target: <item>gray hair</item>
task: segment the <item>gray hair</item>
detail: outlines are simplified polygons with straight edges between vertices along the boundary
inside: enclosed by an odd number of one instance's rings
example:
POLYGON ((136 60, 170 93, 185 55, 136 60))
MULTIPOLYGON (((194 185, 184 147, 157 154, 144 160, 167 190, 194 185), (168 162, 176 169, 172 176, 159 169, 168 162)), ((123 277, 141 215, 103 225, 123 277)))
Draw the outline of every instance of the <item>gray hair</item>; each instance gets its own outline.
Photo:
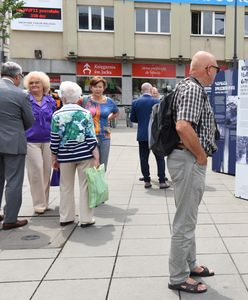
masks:
POLYGON ((78 101, 82 94, 82 90, 80 86, 77 83, 69 81, 65 81, 61 83, 60 88, 60 95, 62 99, 63 103, 75 103, 78 101))
POLYGON ((152 92, 152 85, 150 83, 146 82, 142 84, 141 89, 142 94, 146 93, 151 94, 152 92))
POLYGON ((7 76, 13 78, 20 74, 22 75, 22 67, 16 63, 14 62, 10 62, 10 61, 3 64, 1 70, 1 75, 2 77, 7 76))

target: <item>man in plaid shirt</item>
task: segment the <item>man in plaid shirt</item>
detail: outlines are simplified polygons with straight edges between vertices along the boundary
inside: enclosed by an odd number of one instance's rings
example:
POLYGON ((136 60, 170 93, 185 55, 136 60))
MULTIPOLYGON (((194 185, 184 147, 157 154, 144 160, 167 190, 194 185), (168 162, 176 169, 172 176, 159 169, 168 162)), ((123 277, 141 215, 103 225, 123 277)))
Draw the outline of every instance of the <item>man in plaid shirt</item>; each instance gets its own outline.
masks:
POLYGON ((167 158, 168 168, 170 174, 174 185, 174 190, 176 209, 176 213, 173 222, 172 229, 171 248, 169 262, 170 279, 169 288, 175 290, 180 290, 191 293, 202 293, 207 291, 207 286, 191 278, 197 276, 204 277, 209 276, 213 276, 214 272, 206 267, 197 264, 196 259, 195 231, 198 213, 198 207, 200 203, 204 192, 207 163, 207 157, 217 150, 215 143, 215 129, 214 115, 203 87, 211 85, 220 69, 217 64, 215 57, 210 53, 203 51, 199 51, 193 56, 190 68, 190 77, 181 81, 176 89, 173 105, 174 117, 177 132, 181 140, 177 147, 167 158))

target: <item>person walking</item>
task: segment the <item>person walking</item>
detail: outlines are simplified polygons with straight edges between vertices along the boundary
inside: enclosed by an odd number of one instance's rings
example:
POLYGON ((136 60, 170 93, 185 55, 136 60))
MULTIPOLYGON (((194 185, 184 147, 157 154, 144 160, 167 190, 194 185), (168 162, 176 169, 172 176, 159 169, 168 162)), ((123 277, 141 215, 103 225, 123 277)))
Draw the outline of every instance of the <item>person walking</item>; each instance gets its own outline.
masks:
POLYGON ((102 77, 93 77, 90 81, 90 89, 92 94, 88 96, 83 98, 83 100, 79 100, 78 104, 90 111, 93 117, 96 135, 98 141, 98 145, 100 154, 100 164, 105 164, 105 171, 107 168, 108 160, 110 149, 110 138, 111 134, 110 129, 110 122, 116 119, 119 114, 119 110, 116 104, 112 99, 108 97, 103 94, 107 86, 106 80, 102 77))
POLYGON ((32 127, 26 131, 27 143, 28 141, 27 148, 26 165, 34 209, 35 213, 42 214, 48 209, 50 184, 51 166, 50 135, 51 121, 53 112, 56 110, 56 101, 48 94, 50 90, 50 79, 45 73, 38 71, 31 71, 24 79, 24 87, 28 90, 28 94, 34 116, 35 116, 35 121, 32 127))
POLYGON ((23 226, 28 223, 27 219, 18 220, 18 215, 22 202, 22 190, 24 175, 25 160, 27 145, 25 134, 25 130, 32 126, 34 119, 31 107, 26 94, 23 90, 18 87, 23 76, 21 66, 13 62, 7 62, 2 65, 0 84, 0 101, 1 105, 0 114, 0 193, 0 207, 2 200, 5 182, 6 180, 5 193, 5 200, 6 204, 4 208, 4 216, 0 215, 0 221, 3 221, 2 229, 7 230, 23 226))
MULTIPOLYGON (((130 118, 131 122, 138 123, 137 138, 139 145, 139 152, 141 171, 144 178, 145 185, 143 186, 146 188, 150 188, 152 187, 150 175, 149 161, 149 157, 150 151, 148 144, 148 127, 153 105, 159 103, 159 100, 152 97, 152 85, 147 82, 142 84, 141 89, 142 96, 136 100, 132 101, 131 113, 130 118)), ((164 157, 161 157, 154 154, 156 159, 157 165, 157 173, 159 180, 159 185, 160 189, 168 188, 170 186, 167 179, 165 175, 165 161, 164 157)))
POLYGON ((76 104, 81 96, 83 90, 75 82, 66 81, 61 83, 60 87, 61 97, 63 104, 62 108, 53 114, 51 129, 51 140, 52 164, 54 169, 60 168, 60 226, 66 226, 75 222, 75 206, 74 191, 75 173, 78 172, 78 176, 80 192, 79 203, 79 223, 81 227, 87 227, 92 225, 96 222, 93 218, 94 210, 88 207, 88 190, 85 169, 94 166, 99 166, 99 155, 92 117, 90 112, 76 104))
POLYGON ((170 277, 168 287, 173 290, 179 290, 191 293, 202 293, 207 291, 206 285, 192 278, 196 276, 205 277, 214 275, 213 271, 204 266, 197 264, 196 257, 196 249, 195 234, 198 212, 198 207, 200 203, 204 192, 207 163, 207 157, 217 150, 215 142, 215 128, 214 115, 205 91, 203 87, 210 86, 213 82, 216 75, 220 69, 217 64, 215 57, 210 53, 203 51, 199 51, 193 56, 190 68, 190 77, 180 82, 176 88, 173 106, 173 113, 176 126, 176 130, 181 140, 177 147, 167 158, 168 169, 173 183, 176 211, 172 226, 171 246, 169 260, 169 267, 170 277))

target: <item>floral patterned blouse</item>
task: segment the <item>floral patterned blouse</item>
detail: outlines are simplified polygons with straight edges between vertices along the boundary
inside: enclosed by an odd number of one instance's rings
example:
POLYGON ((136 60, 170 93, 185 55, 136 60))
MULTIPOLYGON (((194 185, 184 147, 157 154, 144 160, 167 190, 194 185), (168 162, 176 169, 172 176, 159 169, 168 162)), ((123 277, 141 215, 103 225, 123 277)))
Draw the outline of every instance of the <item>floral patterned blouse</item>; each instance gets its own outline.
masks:
POLYGON ((96 146, 97 142, 94 129, 94 124, 92 118, 91 113, 76 104, 66 104, 59 110, 54 113, 52 118, 51 129, 51 146, 50 146, 52 153, 56 155, 59 162, 70 162, 84 160, 89 159, 93 157, 92 152, 96 146))

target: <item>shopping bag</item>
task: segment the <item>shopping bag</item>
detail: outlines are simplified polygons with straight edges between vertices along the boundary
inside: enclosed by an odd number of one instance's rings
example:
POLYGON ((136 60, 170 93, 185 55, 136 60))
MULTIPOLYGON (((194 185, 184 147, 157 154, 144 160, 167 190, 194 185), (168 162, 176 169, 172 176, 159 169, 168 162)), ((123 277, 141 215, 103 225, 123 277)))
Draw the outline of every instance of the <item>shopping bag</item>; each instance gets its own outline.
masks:
POLYGON ((60 169, 57 170, 53 169, 53 170, 50 182, 50 186, 59 186, 60 184, 60 169))
POLYGON ((92 208, 96 207, 100 204, 108 200, 109 193, 108 192, 108 187, 105 175, 105 172, 104 163, 97 168, 96 167, 88 168, 85 171, 87 180, 88 188, 88 204, 89 208, 92 208))

